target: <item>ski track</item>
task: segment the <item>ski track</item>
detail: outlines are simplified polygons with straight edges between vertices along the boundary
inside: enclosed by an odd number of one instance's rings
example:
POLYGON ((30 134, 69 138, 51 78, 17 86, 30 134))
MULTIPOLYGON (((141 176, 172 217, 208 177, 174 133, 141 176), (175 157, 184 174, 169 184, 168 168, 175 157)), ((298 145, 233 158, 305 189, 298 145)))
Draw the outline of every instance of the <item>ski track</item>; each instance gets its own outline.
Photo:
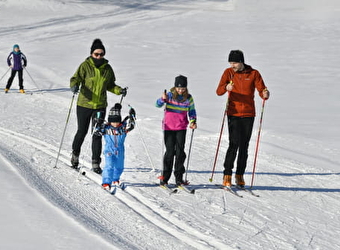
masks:
MULTIPOLYGON (((337 194, 340 190, 327 190, 327 186, 311 188, 312 192, 322 192, 312 206, 308 193, 296 191, 293 185, 290 189, 297 194, 284 198, 281 205, 282 213, 275 218, 269 217, 265 214, 275 214, 277 204, 272 204, 266 199, 261 200, 267 211, 256 211, 257 207, 252 209, 252 205, 258 198, 242 192, 244 203, 243 210, 233 211, 234 215, 230 214, 231 207, 229 207, 231 200, 238 202, 240 198, 232 197, 223 190, 216 190, 209 185, 204 185, 204 193, 200 193, 202 185, 197 185, 196 195, 181 193, 174 197, 167 194, 162 190, 144 183, 139 184, 133 183, 133 179, 127 182, 128 186, 125 191, 118 190, 115 196, 108 195, 100 188, 101 178, 89 170, 90 164, 84 160, 82 168, 86 171, 87 178, 70 169, 66 168, 69 162, 69 153, 61 151, 57 170, 53 167, 58 148, 46 142, 8 129, 0 128, 0 135, 11 137, 11 143, 28 145, 34 152, 30 162, 19 156, 20 152, 9 152, 2 145, 1 150, 20 171, 30 183, 52 202, 90 229, 100 234, 106 239, 113 244, 120 247, 124 244, 124 249, 138 249, 141 245, 148 249, 153 249, 145 239, 134 238, 133 233, 128 235, 117 227, 120 223, 128 224, 130 229, 137 230, 145 230, 146 239, 154 235, 149 230, 174 238, 171 242, 177 246, 182 246, 188 249, 226 249, 227 244, 237 248, 239 245, 231 242, 243 241, 243 246, 253 248, 257 238, 264 238, 271 243, 271 248, 286 249, 295 249, 295 245, 310 246, 320 243, 320 235, 326 238, 332 236, 324 233, 318 233, 319 229, 320 218, 309 218, 308 212, 318 207, 323 208, 330 199, 337 203, 337 194), (222 230, 230 231, 229 226, 222 226, 218 218, 222 215, 228 215, 228 222, 235 225, 241 230, 253 231, 252 236, 237 234, 229 240, 216 238, 215 233, 205 230, 213 225, 217 228, 225 228, 222 230), (202 206, 206 208, 207 214, 205 219, 194 213, 189 217, 185 213, 188 207, 202 206), (280 236, 290 234, 292 224, 297 232, 305 239, 302 243, 295 239, 288 242, 280 236), (295 211, 295 216, 291 217, 289 209, 297 200, 306 204, 305 209, 295 211), (209 198, 209 194, 221 195, 221 204, 209 198), (42 155, 48 155, 49 162, 44 166, 38 166, 41 160, 47 157, 42 155), (271 225, 274 221, 279 224, 280 228, 272 228, 271 225), (308 222, 309 233, 304 229, 308 222), (124 240, 116 235, 125 235, 124 240), (168 200, 169 204, 164 201, 164 197, 168 200), (316 230, 312 234, 311 229, 316 230)), ((148 177, 151 183, 156 179, 157 172, 138 170, 143 168, 143 159, 137 159, 138 174, 142 174, 148 177)), ((268 185, 270 190, 275 190, 275 183, 281 183, 283 177, 287 178, 287 173, 282 173, 273 178, 268 185)), ((300 174, 310 181, 315 181, 315 168, 304 168, 306 172, 300 174)), ((292 172, 299 172, 299 164, 285 160, 282 164, 292 172)), ((323 216, 333 216, 336 221, 340 222, 334 214, 339 214, 338 211, 322 211, 323 216)), ((295 183, 298 191, 299 179, 290 181, 291 185, 295 183)), ((273 160, 273 156, 263 154, 262 161, 266 158, 273 160)), ((332 225, 324 225, 329 229, 338 230, 332 225)), ((335 174, 330 172, 328 176, 336 178, 335 174)), ((259 186, 258 189, 265 191, 266 187, 259 186)), ((279 195, 284 194, 277 186, 279 195)), ((127 168, 126 171, 133 173, 132 169, 127 168)), ((130 152, 133 158, 133 150, 129 147, 130 152)), ((198 145, 201 138, 196 138, 198 145)), ((289 188, 281 188, 285 190, 289 192, 289 188)), ((258 248, 266 248, 259 244, 258 248)), ((319 178, 323 179, 322 173, 319 178)))
MULTIPOLYGON (((21 169, 31 185, 38 185, 37 189, 51 200, 51 194, 60 194, 60 198, 54 195, 54 203, 63 208, 78 219, 82 220, 85 225, 90 228, 94 228, 97 232, 106 234, 106 238, 113 239, 122 234, 116 226, 120 222, 116 219, 126 217, 125 211, 129 210, 139 215, 139 221, 141 217, 149 223, 146 224, 158 227, 157 232, 162 231, 178 239, 177 244, 182 245, 187 249, 223 249, 225 245, 197 231, 193 228, 172 217, 168 212, 158 208, 144 198, 132 187, 128 187, 126 191, 118 190, 116 195, 105 199, 109 202, 114 199, 115 207, 111 206, 103 205, 103 201, 98 198, 104 195, 92 196, 88 195, 94 187, 96 193, 104 191, 99 186, 101 183, 101 177, 91 172, 88 167, 84 166, 82 170, 86 170, 87 178, 80 175, 70 169, 66 172, 72 172, 71 176, 77 180, 72 182, 67 186, 63 183, 58 183, 59 179, 53 176, 59 176, 69 161, 67 157, 67 153, 63 152, 60 156, 57 170, 49 165, 50 169, 45 169, 45 174, 49 174, 48 180, 43 180, 44 176, 39 176, 38 172, 33 173, 33 167, 29 168, 32 173, 21 169), (81 189, 76 188, 78 183, 83 183, 81 189), (124 213, 117 216, 117 211, 121 211, 124 213), (47 181, 53 181, 53 186, 47 183, 47 181), (71 194, 76 197, 67 197, 71 194), (125 194, 118 194, 123 191, 125 194), (61 163, 65 163, 60 168, 61 163), (103 212, 98 213, 99 209, 103 212), (121 210, 117 209, 118 206, 121 210)), ((0 128, 0 134, 10 136, 12 139, 28 145, 54 158, 58 152, 58 148, 40 140, 4 128, 0 128)), ((6 155, 21 166, 29 166, 30 164, 15 154, 7 152, 2 148, 6 155)), ((131 243, 127 244, 125 240, 119 239, 118 242, 123 241, 126 246, 124 249, 134 249, 135 247, 131 243)), ((131 222, 132 227, 139 227, 133 220, 131 222)), ((147 245, 147 241, 136 246, 147 245)), ((139 242, 136 238, 131 242, 139 242)), ((117 240, 113 241, 116 245, 117 240)))

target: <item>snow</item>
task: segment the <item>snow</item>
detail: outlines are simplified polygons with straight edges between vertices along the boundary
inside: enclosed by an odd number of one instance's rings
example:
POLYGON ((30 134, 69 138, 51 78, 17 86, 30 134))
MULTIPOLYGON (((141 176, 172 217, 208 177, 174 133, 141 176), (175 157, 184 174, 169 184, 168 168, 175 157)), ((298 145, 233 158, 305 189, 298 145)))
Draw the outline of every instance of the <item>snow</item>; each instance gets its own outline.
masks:
MULTIPOLYGON (((339 249, 339 192, 340 136, 338 127, 340 123, 338 78, 340 2, 336 0, 317 1, 313 0, 287 1, 271 0, 248 1, 242 0, 216 1, 114 0, 63 0, 0 0, 0 58, 4 58, 0 66, 0 174, 1 222, 0 249, 269 249, 339 249), (128 187, 112 196, 100 188, 100 176, 88 171, 85 177, 69 168, 71 145, 76 128, 75 104, 69 89, 69 79, 82 61, 89 55, 91 43, 96 38, 102 38, 107 52, 106 57, 114 68, 119 86, 129 86, 128 94, 123 101, 123 111, 127 112, 129 103, 137 110, 137 128, 127 136, 125 171, 121 177, 128 187), (228 65, 226 57, 231 49, 244 50, 246 62, 260 71, 272 95, 265 105, 254 189, 259 198, 243 192, 240 199, 214 186, 222 182, 222 165, 227 143, 225 131, 213 181, 209 183, 226 97, 216 97, 215 90, 223 71, 228 65), (187 176, 196 192, 194 196, 183 192, 171 196, 155 185, 159 176, 163 149, 161 123, 163 111, 154 106, 155 101, 165 89, 171 88, 177 74, 187 75, 189 82, 189 91, 193 94, 198 115, 198 128, 195 132, 187 176), (25 96, 18 93, 17 77, 8 95, 3 92, 9 74, 5 60, 16 42, 28 58, 28 67, 24 74, 25 96), (57 167, 56 160, 69 109, 71 111, 57 167)), ((245 181, 250 184, 262 101, 256 95, 257 111, 245 181)), ((87 171, 90 166, 90 145, 88 136, 82 148, 81 164, 87 171)), ((109 108, 120 100, 120 96, 109 95, 109 108)), ((187 144, 192 133, 188 129, 187 144)))

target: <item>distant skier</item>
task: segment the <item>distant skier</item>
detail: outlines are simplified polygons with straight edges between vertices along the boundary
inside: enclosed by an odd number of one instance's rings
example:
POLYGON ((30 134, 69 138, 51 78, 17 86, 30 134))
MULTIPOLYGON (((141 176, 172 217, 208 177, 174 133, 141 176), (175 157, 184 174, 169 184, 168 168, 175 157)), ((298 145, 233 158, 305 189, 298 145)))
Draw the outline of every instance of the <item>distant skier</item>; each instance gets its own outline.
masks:
POLYGON ((216 91, 217 95, 221 96, 228 92, 229 92, 227 116, 228 114, 229 146, 225 157, 224 166, 223 186, 231 187, 232 171, 236 157, 237 155, 236 184, 242 187, 245 185, 243 174, 244 175, 247 163, 249 142, 251 137, 255 115, 254 93, 256 88, 261 98, 265 99, 269 99, 269 93, 259 72, 248 65, 244 63, 244 56, 242 51, 238 50, 232 50, 229 55, 228 60, 231 66, 224 71, 216 91))
MULTIPOLYGON (((127 88, 123 88, 115 84, 115 75, 112 68, 104 57, 106 52, 105 48, 100 39, 95 39, 92 44, 89 57, 81 64, 73 76, 70 80, 70 86, 71 90, 75 95, 80 90, 77 103, 77 116, 78 128, 72 144, 72 152, 71 163, 73 168, 78 168, 80 151, 89 127, 91 121, 92 119, 92 127, 94 124, 93 120, 98 111, 105 117, 107 102, 107 92, 125 96, 127 93, 127 88)), ((92 170, 100 175, 102 171, 100 167, 101 159, 100 157, 102 149, 102 137, 94 134, 92 137, 92 170)))
POLYGON ((167 185, 172 173, 173 166, 174 164, 174 173, 176 181, 176 185, 188 184, 187 180, 183 180, 183 175, 185 171, 184 163, 186 158, 185 149, 186 134, 188 123, 191 129, 197 129, 196 120, 196 112, 193 98, 189 93, 187 86, 187 77, 180 75, 175 78, 175 83, 168 93, 164 92, 161 98, 156 101, 156 107, 162 107, 165 103, 165 112, 163 121, 164 139, 166 150, 163 160, 163 168, 162 175, 160 178, 160 185, 167 185), (174 157, 175 159, 175 165, 174 162, 174 157))
POLYGON ((100 122, 99 122, 95 133, 99 135, 103 135, 105 140, 105 144, 103 153, 105 158, 105 165, 102 174, 102 184, 103 188, 109 190, 112 185, 120 185, 120 179, 122 172, 123 174, 124 167, 125 149, 124 144, 127 133, 134 129, 136 112, 132 107, 129 112, 129 116, 126 116, 122 122, 121 115, 121 104, 117 103, 113 106, 109 112, 107 124, 100 125, 100 122))
POLYGON ((6 88, 5 89, 5 93, 9 93, 8 92, 12 84, 13 80, 16 75, 16 73, 18 73, 19 83, 19 92, 21 93, 25 93, 23 83, 23 70, 27 65, 27 59, 25 55, 21 52, 18 44, 13 45, 13 51, 8 55, 7 62, 8 66, 12 69, 11 71, 11 75, 7 82, 6 88))

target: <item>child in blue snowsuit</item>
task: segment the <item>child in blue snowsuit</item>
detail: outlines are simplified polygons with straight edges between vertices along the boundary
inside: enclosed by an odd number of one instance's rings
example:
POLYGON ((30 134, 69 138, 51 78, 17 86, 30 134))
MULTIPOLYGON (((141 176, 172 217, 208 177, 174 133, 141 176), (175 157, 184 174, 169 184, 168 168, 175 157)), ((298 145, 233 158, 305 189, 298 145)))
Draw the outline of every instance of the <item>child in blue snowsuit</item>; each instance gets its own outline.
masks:
POLYGON ((103 153, 105 158, 105 165, 102 174, 102 185, 104 189, 110 189, 112 185, 119 185, 120 177, 123 172, 124 168, 124 155, 125 151, 124 144, 127 133, 134 129, 135 121, 135 110, 131 108, 127 117, 122 121, 120 111, 122 106, 117 102, 114 107, 109 111, 108 119, 108 123, 101 125, 100 132, 103 136, 105 140, 105 144, 103 153))

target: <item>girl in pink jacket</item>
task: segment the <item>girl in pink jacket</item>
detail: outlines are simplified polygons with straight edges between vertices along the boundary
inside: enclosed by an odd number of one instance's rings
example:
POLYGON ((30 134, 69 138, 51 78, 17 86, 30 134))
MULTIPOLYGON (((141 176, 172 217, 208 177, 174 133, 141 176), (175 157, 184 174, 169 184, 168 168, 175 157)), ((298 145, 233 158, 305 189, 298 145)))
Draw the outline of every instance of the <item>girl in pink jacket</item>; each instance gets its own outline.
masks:
POLYGON ((165 112, 163 121, 164 139, 166 150, 163 160, 163 170, 160 183, 162 185, 167 185, 172 173, 173 166, 174 164, 174 173, 177 185, 189 184, 183 180, 183 175, 185 172, 184 162, 186 158, 185 149, 186 132, 188 124, 191 129, 197 129, 196 120, 196 112, 193 98, 189 93, 187 87, 187 77, 180 75, 175 78, 175 85, 168 93, 164 92, 161 98, 156 101, 156 107, 162 107, 165 103, 165 112))

